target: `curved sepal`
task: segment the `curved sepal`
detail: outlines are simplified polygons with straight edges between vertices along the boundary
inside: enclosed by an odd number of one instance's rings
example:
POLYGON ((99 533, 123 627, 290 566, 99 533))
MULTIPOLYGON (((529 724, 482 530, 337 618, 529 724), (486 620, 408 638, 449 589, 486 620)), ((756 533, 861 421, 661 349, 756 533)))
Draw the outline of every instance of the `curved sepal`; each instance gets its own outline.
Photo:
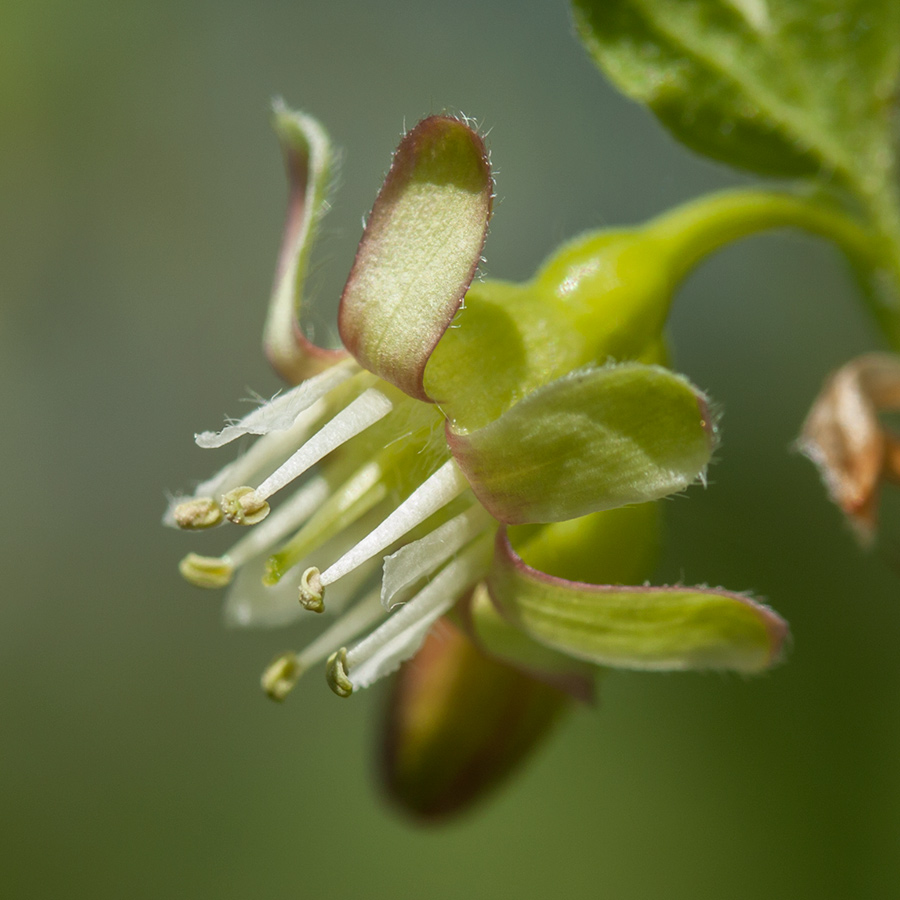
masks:
POLYGON ((553 649, 529 636, 500 612, 491 598, 484 582, 478 584, 469 597, 459 604, 456 610, 460 624, 476 647, 491 658, 510 666, 582 703, 591 704, 596 702, 598 668, 589 663, 553 649))
POLYGON ((321 348, 310 341, 303 333, 300 322, 303 289, 312 245, 319 221, 327 208, 327 192, 333 176, 334 154, 328 135, 316 120, 304 114, 288 110, 281 102, 275 102, 273 124, 284 154, 289 184, 289 201, 281 248, 264 331, 264 350, 273 367, 289 383, 296 384, 320 372, 345 356, 345 351, 321 348))
POLYGON ((538 641, 577 658, 612 667, 651 670, 726 669, 749 673, 765 670, 779 659, 789 633, 787 623, 769 608, 744 595, 701 587, 630 587, 595 585, 569 581, 542 573, 524 563, 511 546, 503 528, 497 535, 494 562, 487 582, 492 598, 502 613, 538 641))
POLYGON ((375 202, 344 290, 339 311, 339 330, 343 343, 361 365, 418 399, 427 400, 422 376, 428 359, 459 308, 480 261, 491 210, 493 185, 487 153, 481 138, 465 123, 447 116, 433 116, 420 122, 400 143, 385 182, 375 202))
POLYGON ((488 425, 465 435, 447 428, 449 447, 481 503, 498 519, 509 524, 562 521, 606 509, 654 500, 681 490, 702 476, 715 446, 715 432, 704 395, 685 379, 663 368, 634 362, 574 372, 539 388, 488 425))

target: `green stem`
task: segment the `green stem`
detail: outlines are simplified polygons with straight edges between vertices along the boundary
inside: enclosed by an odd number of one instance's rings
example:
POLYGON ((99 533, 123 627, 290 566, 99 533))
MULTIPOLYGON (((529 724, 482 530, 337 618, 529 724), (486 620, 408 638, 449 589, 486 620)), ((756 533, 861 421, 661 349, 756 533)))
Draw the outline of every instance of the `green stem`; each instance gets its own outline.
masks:
POLYGON ((795 227, 833 241, 847 256, 862 284, 866 303, 881 331, 894 349, 900 350, 900 219, 894 220, 895 240, 889 240, 886 227, 891 221, 879 218, 874 229, 864 227, 843 210, 819 200, 785 192, 743 189, 724 192, 700 198, 661 216, 649 224, 648 230, 656 239, 668 244, 674 282, 679 282, 709 254, 736 240, 764 231, 784 227, 795 227))

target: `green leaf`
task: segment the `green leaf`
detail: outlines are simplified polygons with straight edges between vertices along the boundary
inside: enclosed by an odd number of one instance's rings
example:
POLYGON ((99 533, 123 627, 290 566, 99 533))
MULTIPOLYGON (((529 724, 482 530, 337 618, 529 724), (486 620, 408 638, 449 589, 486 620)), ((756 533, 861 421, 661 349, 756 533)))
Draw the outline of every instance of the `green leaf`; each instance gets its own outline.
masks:
POLYGON ((894 165, 890 120, 900 65, 900 5, 894 0, 592 0, 573 0, 577 29, 595 61, 624 93, 649 106, 681 142, 712 158, 761 173, 782 176, 810 175, 835 176, 864 196, 874 196, 891 182, 894 165))
POLYGON ((704 396, 685 379, 662 368, 635 362, 575 372, 539 388, 491 423, 466 435, 448 429, 449 447, 481 503, 499 520, 511 524, 561 521, 620 506, 654 500, 683 489, 703 475, 714 446, 714 430, 704 396))
POLYGON ((745 596, 720 590, 692 587, 636 587, 604 586, 568 581, 539 572, 521 561, 501 528, 497 538, 494 563, 487 581, 491 596, 503 614, 538 641, 574 657, 607 666, 649 670, 728 669, 744 672, 758 672, 777 662, 788 636, 787 624, 769 608, 745 596))
POLYGON ((300 324, 302 296, 311 250, 319 222, 327 207, 327 194, 333 174, 334 154, 328 135, 319 123, 311 117, 288 109, 278 101, 274 107, 273 124, 284 154, 289 183, 289 202, 280 255, 264 331, 264 346, 267 356, 275 369, 289 383, 296 384, 324 370, 346 355, 344 351, 321 348, 307 338, 300 324))
POLYGON ((371 213, 342 297, 338 325, 344 344, 363 366, 417 399, 429 400, 422 383, 426 362, 460 306, 479 263, 491 210, 493 185, 486 149, 480 137, 465 123, 446 116, 434 116, 420 122, 399 144, 389 173, 371 213))

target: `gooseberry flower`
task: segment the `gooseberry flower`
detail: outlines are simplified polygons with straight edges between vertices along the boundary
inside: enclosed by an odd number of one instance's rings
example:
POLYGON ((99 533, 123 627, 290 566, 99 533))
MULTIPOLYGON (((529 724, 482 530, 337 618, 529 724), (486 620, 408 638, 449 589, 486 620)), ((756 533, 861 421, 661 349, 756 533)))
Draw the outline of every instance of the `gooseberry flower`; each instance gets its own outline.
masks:
POLYGON ((798 449, 817 466, 831 499, 842 511, 863 546, 871 546, 877 531, 880 493, 882 482, 900 482, 900 439, 878 417, 883 413, 900 411, 900 358, 893 354, 869 353, 851 360, 830 375, 810 410, 797 443, 798 449))
MULTIPOLYGON (((683 264, 668 242, 652 231, 610 232, 578 239, 554 255, 529 283, 475 280, 492 207, 493 182, 485 144, 467 121, 432 115, 404 136, 368 220, 342 296, 338 321, 343 350, 327 350, 310 342, 300 324, 307 257, 325 203, 333 156, 327 136, 315 120, 278 106, 274 116, 291 183, 288 216, 265 331, 265 350, 278 372, 294 386, 220 431, 196 435, 199 446, 215 449, 249 434, 259 437, 249 450, 187 496, 172 500, 165 520, 186 530, 204 530, 226 521, 249 529, 224 555, 187 555, 180 565, 186 579, 204 588, 229 586, 225 617, 238 625, 280 626, 323 612, 334 620, 305 650, 280 655, 263 674, 264 689, 282 700, 305 670, 324 661, 329 686, 341 697, 366 687, 414 656, 441 617, 454 617, 400 684, 391 720, 392 780, 414 794, 422 767, 433 775, 436 747, 465 706, 501 728, 472 726, 470 755, 433 780, 452 794, 476 757, 487 782, 504 768, 484 764, 485 747, 507 746, 506 757, 517 757, 553 718, 561 691, 587 698, 595 668, 763 670, 778 659, 788 628, 772 610, 745 595, 699 587, 624 586, 649 574, 656 527, 656 500, 703 480, 718 434, 706 397, 685 378, 666 369, 662 332, 668 300, 683 264), (525 711, 512 729, 509 704, 525 711)), ((423 812, 448 802, 440 790, 415 801, 423 812)))

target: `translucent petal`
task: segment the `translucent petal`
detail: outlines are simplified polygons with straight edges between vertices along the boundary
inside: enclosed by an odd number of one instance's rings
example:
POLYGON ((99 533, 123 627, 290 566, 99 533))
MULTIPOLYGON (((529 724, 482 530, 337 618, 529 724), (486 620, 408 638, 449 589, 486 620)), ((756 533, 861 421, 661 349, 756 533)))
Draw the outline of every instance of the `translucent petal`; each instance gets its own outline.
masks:
POLYGON ((245 434, 261 435, 289 430, 301 415, 332 390, 359 370, 351 363, 333 367, 262 404, 238 422, 228 425, 219 432, 204 432, 195 436, 196 443, 203 448, 216 448, 231 442, 245 434))
POLYGON ((408 603, 371 634, 347 653, 346 660, 350 681, 355 689, 364 688, 396 670, 401 663, 415 654, 435 621, 452 607, 459 597, 484 575, 490 560, 490 540, 478 540, 449 563, 408 603))
POLYGON ((405 545, 401 549, 385 558, 381 594, 382 602, 386 609, 391 609, 399 593, 436 569, 480 533, 489 527, 493 520, 479 504, 475 505, 432 531, 424 537, 405 545))

